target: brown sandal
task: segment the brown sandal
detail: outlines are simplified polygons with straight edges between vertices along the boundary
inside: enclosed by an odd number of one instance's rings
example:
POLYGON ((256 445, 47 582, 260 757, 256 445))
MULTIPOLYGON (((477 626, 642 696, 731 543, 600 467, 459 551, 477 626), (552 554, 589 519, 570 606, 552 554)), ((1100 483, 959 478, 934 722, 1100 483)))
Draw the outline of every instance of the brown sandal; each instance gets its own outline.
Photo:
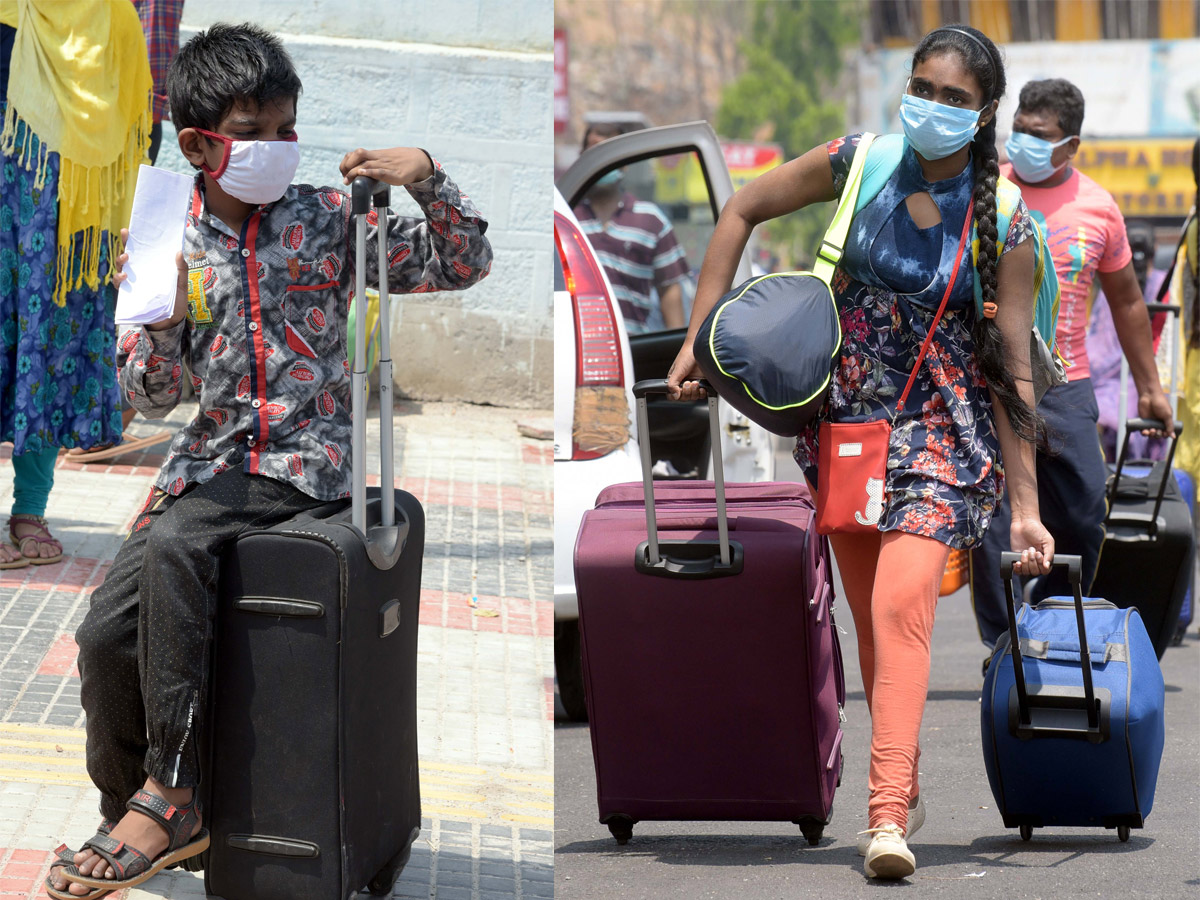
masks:
POLYGON ((154 434, 139 438, 127 432, 123 433, 121 441, 115 444, 101 444, 88 449, 72 448, 64 453, 69 461, 81 463, 92 463, 106 460, 145 449, 168 440, 174 435, 172 431, 162 431, 154 434))
POLYGON ((8 526, 11 543, 18 548, 30 565, 45 565, 59 562, 63 559, 62 542, 53 537, 49 531, 44 517, 30 514, 14 514, 9 517, 8 526), (26 543, 32 540, 36 545, 47 544, 56 544, 59 548, 59 553, 54 556, 43 558, 39 556, 29 556, 26 551, 26 543), (18 536, 15 532, 14 526, 19 524, 32 525, 40 533, 18 536))

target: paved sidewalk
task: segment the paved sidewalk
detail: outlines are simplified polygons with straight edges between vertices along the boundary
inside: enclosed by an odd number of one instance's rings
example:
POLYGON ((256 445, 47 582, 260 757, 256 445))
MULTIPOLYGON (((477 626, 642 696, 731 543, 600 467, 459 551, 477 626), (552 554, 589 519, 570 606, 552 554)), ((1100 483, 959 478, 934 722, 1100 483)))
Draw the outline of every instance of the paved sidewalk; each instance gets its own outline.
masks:
MULTIPOLYGON (((520 436, 516 423, 544 420, 549 414, 478 406, 400 401, 394 423, 398 485, 421 499, 427 516, 418 665, 419 748, 423 809, 422 833, 392 896, 436 900, 490 900, 552 897, 553 778, 551 449, 549 443, 520 436)), ((101 582, 158 470, 165 444, 87 467, 60 459, 47 517, 67 556, 62 563, 0 572, 0 897, 47 897, 40 887, 57 844, 76 846, 93 832, 98 821, 97 796, 82 766, 84 735, 73 637, 93 588, 101 582)), ((203 897, 202 877, 173 870, 128 891, 108 895, 115 900, 203 897)), ((11 504, 12 471, 5 446, 0 458, 0 510, 11 504)), ((195 406, 186 403, 164 423, 176 429, 192 416, 195 406)), ((130 430, 149 435, 165 425, 137 419, 130 430)), ((368 428, 372 446, 378 446, 378 419, 368 428)), ((370 453, 368 472, 379 472, 378 454, 370 453)))

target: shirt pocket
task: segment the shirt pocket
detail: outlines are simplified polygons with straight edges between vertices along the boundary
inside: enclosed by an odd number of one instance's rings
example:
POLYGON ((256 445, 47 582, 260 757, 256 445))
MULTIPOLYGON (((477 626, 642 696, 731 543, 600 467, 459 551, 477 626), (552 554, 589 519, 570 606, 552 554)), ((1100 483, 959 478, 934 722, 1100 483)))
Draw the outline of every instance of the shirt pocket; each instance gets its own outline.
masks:
POLYGON ((285 338, 288 347, 293 353, 313 359, 321 359, 344 355, 338 322, 339 314, 339 283, 335 280, 308 285, 294 284, 286 286, 283 305, 284 309, 285 338))

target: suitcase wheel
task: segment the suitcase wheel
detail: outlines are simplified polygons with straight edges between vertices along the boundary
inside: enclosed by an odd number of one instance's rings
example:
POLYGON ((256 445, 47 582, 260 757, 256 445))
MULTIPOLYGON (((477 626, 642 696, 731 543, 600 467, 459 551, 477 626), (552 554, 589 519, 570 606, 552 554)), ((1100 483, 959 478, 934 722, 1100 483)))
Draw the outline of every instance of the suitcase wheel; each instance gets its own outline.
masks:
POLYGON ((412 845, 411 841, 415 839, 416 833, 415 831, 413 837, 403 850, 391 860, 368 882, 367 891, 373 896, 387 896, 391 895, 396 880, 410 858, 412 845))
POLYGON ((1117 826, 1117 832, 1119 840, 1123 842, 1128 842, 1130 835, 1130 830, 1129 826, 1123 825, 1117 826))
POLYGON ((1019 825, 1021 840, 1027 841, 1031 840, 1033 829, 1032 825, 1025 824, 1019 825))
POLYGON ((606 822, 611 833, 618 845, 623 845, 627 844, 633 833, 633 827, 636 821, 630 817, 618 815, 609 818, 606 822))
POLYGON ((823 834, 825 822, 815 818, 807 817, 796 822, 807 841, 810 846, 816 846, 819 842, 823 834))

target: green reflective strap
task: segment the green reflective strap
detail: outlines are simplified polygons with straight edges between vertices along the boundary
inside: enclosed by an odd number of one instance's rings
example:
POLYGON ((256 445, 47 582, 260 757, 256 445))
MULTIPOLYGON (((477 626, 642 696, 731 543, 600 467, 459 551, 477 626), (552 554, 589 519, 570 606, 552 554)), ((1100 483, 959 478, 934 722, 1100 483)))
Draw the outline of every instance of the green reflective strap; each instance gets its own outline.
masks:
POLYGON ((877 135, 867 132, 862 135, 855 152, 849 174, 833 219, 824 236, 812 268, 812 273, 827 284, 831 283, 834 270, 841 258, 854 212, 869 148, 877 135))

